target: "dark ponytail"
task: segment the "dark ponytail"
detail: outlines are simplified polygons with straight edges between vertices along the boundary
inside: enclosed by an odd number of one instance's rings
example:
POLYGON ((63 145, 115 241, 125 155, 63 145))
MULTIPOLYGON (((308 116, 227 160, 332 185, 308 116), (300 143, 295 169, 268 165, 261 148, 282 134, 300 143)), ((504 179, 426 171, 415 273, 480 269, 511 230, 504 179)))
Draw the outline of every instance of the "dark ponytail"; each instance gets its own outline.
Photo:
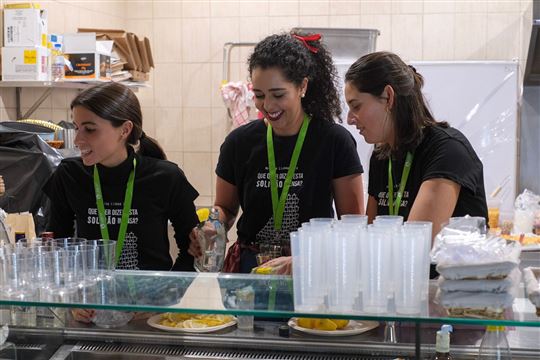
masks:
POLYGON ((101 118, 110 121, 113 127, 120 127, 125 122, 130 120, 133 124, 133 128, 127 139, 127 144, 134 146, 139 145, 138 153, 142 155, 162 159, 166 159, 165 153, 156 140, 147 136, 142 129, 142 113, 139 101, 133 92, 127 86, 114 82, 108 82, 99 84, 80 93, 71 103, 71 109, 77 106, 81 106, 92 112, 101 118))
POLYGON ((259 67, 263 69, 275 67, 281 70, 286 79, 299 87, 305 77, 309 80, 305 97, 301 99, 303 110, 315 120, 331 122, 341 121, 341 105, 337 88, 338 77, 330 53, 320 40, 301 40, 311 36, 297 32, 280 34, 270 35, 258 43, 248 61, 248 69, 251 76, 254 69, 259 67))

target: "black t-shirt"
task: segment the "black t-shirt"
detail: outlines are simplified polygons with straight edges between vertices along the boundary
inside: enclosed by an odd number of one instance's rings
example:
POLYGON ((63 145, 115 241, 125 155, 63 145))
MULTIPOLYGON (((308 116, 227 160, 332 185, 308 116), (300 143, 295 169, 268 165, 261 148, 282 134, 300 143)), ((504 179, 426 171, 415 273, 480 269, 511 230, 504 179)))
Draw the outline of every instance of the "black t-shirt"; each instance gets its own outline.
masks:
MULTIPOLYGON (((346 129, 339 125, 320 121, 311 121, 306 136, 286 201, 281 230, 278 234, 274 228, 266 139, 267 128, 264 121, 257 120, 236 129, 228 135, 221 147, 216 173, 221 178, 237 187, 241 207, 243 211, 237 225, 239 242, 246 244, 256 244, 288 241, 290 232, 295 230, 303 223, 314 217, 333 217, 332 179, 364 172, 355 147, 356 143, 346 129)), ((278 136, 274 135, 274 143, 279 193, 280 195, 298 135, 290 136, 278 136)))
MULTIPOLYGON (((133 156, 137 159, 132 203, 128 226, 121 256, 117 268, 122 269, 164 270, 193 271, 193 257, 187 253, 190 231, 198 222, 193 201, 198 195, 177 165, 172 162, 136 155, 131 150, 128 158, 118 166, 111 168, 98 165, 100 179, 108 225, 109 236, 114 240, 118 235, 128 177, 133 167, 133 156), (172 223, 180 253, 173 267, 169 252, 169 243, 167 227, 168 219, 172 223)), ((98 239, 102 237, 100 232, 93 180, 93 166, 85 166, 80 158, 69 158, 63 160, 44 187, 44 192, 51 198, 52 206, 48 230, 53 231, 56 237, 68 237, 74 234, 73 221, 76 220, 77 236, 89 239, 98 239)))
MULTIPOLYGON (((462 186, 452 216, 481 216, 487 218, 487 207, 484 187, 483 166, 471 145, 464 135, 456 129, 450 127, 446 128, 437 126, 425 128, 423 141, 415 150, 412 165, 400 206, 399 212, 406 220, 422 183, 427 180, 437 178, 446 178, 462 186)), ((377 215, 389 215, 388 198, 388 159, 378 160, 374 152, 370 160, 368 193, 377 200, 377 215)), ((397 159, 393 157, 392 167, 394 188, 394 197, 399 188, 406 155, 402 154, 397 159)))

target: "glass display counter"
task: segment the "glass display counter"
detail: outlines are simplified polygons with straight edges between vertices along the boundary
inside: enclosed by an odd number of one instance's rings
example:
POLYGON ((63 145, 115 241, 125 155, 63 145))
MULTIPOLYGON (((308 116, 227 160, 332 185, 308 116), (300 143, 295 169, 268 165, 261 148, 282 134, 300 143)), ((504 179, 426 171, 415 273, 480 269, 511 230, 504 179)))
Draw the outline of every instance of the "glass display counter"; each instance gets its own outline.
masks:
POLYGON ((0 308, 11 308, 11 320, 19 319, 12 313, 35 307, 37 311, 36 321, 15 323, 9 341, 19 344, 35 339, 52 338, 47 342, 56 344, 55 353, 72 351, 81 340, 85 346, 114 342, 117 352, 128 351, 125 347, 141 342, 162 348, 181 347, 184 355, 167 359, 184 358, 186 349, 220 348, 224 351, 251 351, 260 354, 259 358, 272 358, 271 354, 282 352, 292 353, 317 354, 343 354, 343 359, 353 355, 366 354, 367 358, 422 357, 432 355, 436 329, 442 324, 453 324, 458 329, 452 337, 452 348, 466 358, 475 352, 486 325, 506 326, 516 359, 536 355, 540 352, 540 319, 536 314, 535 308, 525 297, 523 289, 515 300, 513 308, 505 314, 505 319, 450 318, 445 310, 433 301, 436 285, 431 283, 429 300, 425 301, 420 314, 408 316, 394 314, 338 313, 299 313, 294 311, 291 277, 267 275, 192 273, 141 271, 116 271, 78 285, 76 296, 53 302, 8 300, 0 298, 0 308), (118 328, 104 328, 72 321, 69 310, 66 317, 48 324, 40 323, 40 308, 51 308, 60 313, 67 308, 87 308, 142 313, 164 313, 219 314, 237 316, 254 316, 256 321, 253 331, 240 331, 233 326, 211 333, 162 331, 148 326, 148 319, 136 319, 118 328), (348 336, 323 336, 285 327, 290 318, 311 318, 348 319, 360 323, 375 322, 378 326, 370 330, 348 336), (242 308, 238 301, 238 291, 253 293, 253 309, 242 308), (397 342, 385 342, 385 324, 389 322, 398 322, 396 328, 397 342))

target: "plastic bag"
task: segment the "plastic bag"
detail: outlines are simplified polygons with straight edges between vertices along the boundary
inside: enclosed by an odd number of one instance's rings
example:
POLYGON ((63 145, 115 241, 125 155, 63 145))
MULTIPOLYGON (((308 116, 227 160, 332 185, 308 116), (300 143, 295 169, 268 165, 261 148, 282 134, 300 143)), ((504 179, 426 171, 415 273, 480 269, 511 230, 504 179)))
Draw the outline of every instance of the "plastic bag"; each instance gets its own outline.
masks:
POLYGON ((467 292, 480 292, 501 293, 509 291, 510 288, 516 284, 518 284, 521 278, 521 273, 518 268, 515 268, 508 276, 503 279, 495 280, 453 280, 445 279, 443 276, 439 277, 438 285, 441 290, 445 292, 452 292, 456 291, 467 292))
POLYGON ((436 237, 433 249, 431 253, 432 260, 437 263, 437 271, 447 279, 453 280, 466 279, 493 279, 506 277, 519 263, 519 258, 521 251, 521 245, 516 242, 508 242, 504 239, 492 236, 486 236, 470 226, 460 226, 464 223, 456 222, 444 227, 436 237))

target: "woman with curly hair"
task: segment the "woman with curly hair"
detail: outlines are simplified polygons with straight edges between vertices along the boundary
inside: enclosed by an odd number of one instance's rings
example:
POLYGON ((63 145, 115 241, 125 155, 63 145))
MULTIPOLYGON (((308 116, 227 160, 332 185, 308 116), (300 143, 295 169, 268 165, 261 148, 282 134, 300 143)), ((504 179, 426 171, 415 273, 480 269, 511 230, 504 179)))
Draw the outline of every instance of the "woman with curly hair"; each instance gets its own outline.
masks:
MULTIPOLYGON (((334 216, 333 201, 338 214, 364 214, 362 175, 363 169, 357 154, 355 141, 345 128, 335 123, 341 115, 340 102, 336 85, 337 76, 330 54, 320 41, 320 34, 308 35, 292 33, 269 36, 258 43, 248 61, 256 107, 264 116, 264 120, 252 122, 236 129, 227 136, 221 147, 216 171, 217 177, 215 207, 219 210, 221 220, 229 226, 233 224, 241 206, 242 212, 237 225, 238 240, 229 251, 224 271, 249 272, 258 265, 257 257, 261 252, 281 257, 267 264, 281 268, 283 273, 290 273, 290 259, 289 234, 311 218, 334 216)), ((197 257, 201 251, 193 240, 189 250, 197 257)))

